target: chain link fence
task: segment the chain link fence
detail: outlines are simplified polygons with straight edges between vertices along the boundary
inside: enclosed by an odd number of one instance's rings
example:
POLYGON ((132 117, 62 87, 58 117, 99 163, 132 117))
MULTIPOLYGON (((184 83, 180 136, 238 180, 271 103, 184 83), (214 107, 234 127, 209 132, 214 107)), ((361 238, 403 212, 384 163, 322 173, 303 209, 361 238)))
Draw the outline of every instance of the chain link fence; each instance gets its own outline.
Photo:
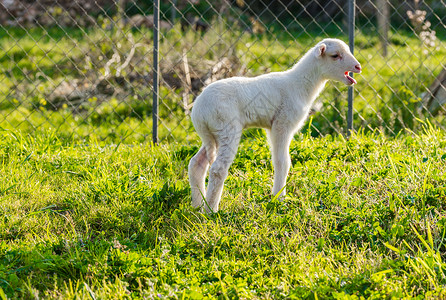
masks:
MULTIPOLYGON (((348 19, 348 1, 262 0, 182 0, 162 1, 159 5, 160 20, 154 16, 154 2, 139 0, 70 0, 0 0, 0 129, 34 133, 44 131, 56 132, 58 136, 81 141, 99 140, 108 143, 151 141, 155 135, 161 141, 197 141, 189 116, 194 100, 206 85, 217 80, 233 76, 255 76, 264 73, 289 69, 310 48, 323 38, 336 37, 348 42, 348 26, 353 24, 348 19), (159 89, 154 81, 154 68, 159 76, 159 89), (159 55, 154 62, 154 45, 159 55), (154 107, 154 93, 159 104, 154 107)), ((446 3, 442 0, 423 1, 355 0, 354 53, 363 66, 363 73, 356 78, 358 82, 354 89, 352 129, 368 131, 378 130, 393 135, 405 130, 419 131, 427 122, 444 129, 446 106, 446 3)), ((302 131, 314 136, 346 133, 348 109, 347 88, 341 83, 329 82, 312 109, 312 114, 302 131)))

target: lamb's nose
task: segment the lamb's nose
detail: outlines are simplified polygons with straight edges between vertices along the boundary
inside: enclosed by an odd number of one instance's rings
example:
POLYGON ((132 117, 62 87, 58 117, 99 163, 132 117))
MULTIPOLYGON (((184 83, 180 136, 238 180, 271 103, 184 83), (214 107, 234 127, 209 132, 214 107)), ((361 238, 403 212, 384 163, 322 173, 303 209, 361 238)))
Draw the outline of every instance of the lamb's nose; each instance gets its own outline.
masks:
POLYGON ((361 65, 359 64, 358 63, 355 67, 356 70, 360 72, 361 72, 361 65))

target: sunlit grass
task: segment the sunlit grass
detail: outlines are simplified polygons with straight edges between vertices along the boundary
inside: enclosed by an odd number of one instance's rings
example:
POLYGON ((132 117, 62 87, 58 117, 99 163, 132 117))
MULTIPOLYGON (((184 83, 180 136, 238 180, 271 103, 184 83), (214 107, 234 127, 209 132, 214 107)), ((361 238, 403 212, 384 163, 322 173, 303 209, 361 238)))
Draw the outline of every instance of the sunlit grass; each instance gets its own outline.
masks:
MULTIPOLYGON (((162 145, 152 146, 151 83, 138 83, 122 97, 109 96, 106 100, 92 96, 74 113, 70 103, 53 108, 49 102, 51 93, 63 81, 87 78, 91 81, 104 72, 104 65, 118 47, 113 41, 122 41, 120 52, 124 55, 132 45, 127 37, 114 29, 86 31, 60 28, 0 31, 0 267, 0 298, 91 298, 101 299, 138 298, 293 298, 328 299, 446 297, 445 259, 446 139, 444 132, 431 125, 418 111, 421 95, 439 72, 445 53, 444 41, 440 40, 437 49, 424 53, 417 38, 404 32, 393 34, 388 59, 381 58, 377 37, 358 32, 355 54, 364 67, 355 90, 355 134, 348 140, 334 133, 345 131, 346 87, 336 83, 329 84, 321 96, 323 110, 315 114, 292 143, 290 150, 293 165, 287 183, 288 196, 283 200, 271 199, 272 168, 264 134, 259 130, 247 131, 225 185, 220 212, 209 217, 190 208, 190 191, 187 178, 187 163, 198 148, 199 141, 182 106, 182 89, 171 90, 163 85, 160 90, 159 133, 162 145), (85 58, 87 52, 92 58, 89 65, 85 58)), ((288 69, 315 41, 306 33, 252 35, 220 24, 203 34, 190 31, 183 33, 178 25, 163 35, 161 46, 162 62, 173 66, 181 62, 183 49, 194 49, 186 53, 193 68, 205 60, 215 60, 233 53, 250 76, 288 69)), ((151 31, 129 30, 135 41, 144 45, 136 50, 137 63, 133 66, 140 74, 151 73, 151 31)), ((442 124, 442 114, 430 119, 432 124, 442 124)))
POLYGON ((52 132, 33 136, 23 135, 16 131, 2 131, 0 142, 0 249, 0 288, 9 297, 33 297, 34 293, 51 298, 82 297, 116 298, 135 297, 214 297, 221 296, 247 298, 332 298, 349 296, 410 298, 415 296, 442 297, 446 286, 444 255, 446 180, 446 138, 443 132, 427 126, 423 133, 389 138, 381 134, 356 134, 349 141, 339 137, 312 138, 307 135, 297 137, 290 149, 293 164, 287 184, 288 194, 285 200, 271 200, 272 170, 269 152, 262 132, 245 137, 226 182, 220 213, 205 217, 190 207, 190 191, 187 179, 187 163, 198 147, 173 143, 162 147, 145 144, 102 146, 90 139, 90 145, 78 145, 52 132))

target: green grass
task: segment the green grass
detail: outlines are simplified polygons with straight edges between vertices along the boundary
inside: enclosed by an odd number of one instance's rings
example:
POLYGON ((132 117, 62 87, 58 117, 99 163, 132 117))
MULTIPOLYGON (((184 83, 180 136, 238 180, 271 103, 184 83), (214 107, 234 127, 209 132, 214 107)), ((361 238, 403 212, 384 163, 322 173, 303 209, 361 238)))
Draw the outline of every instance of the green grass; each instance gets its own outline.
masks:
POLYGON ((419 135, 409 133, 392 138, 377 133, 355 134, 348 140, 338 137, 313 138, 307 135, 297 136, 290 149, 293 165, 287 182, 288 196, 283 200, 271 199, 272 171, 269 152, 262 131, 252 132, 244 138, 225 185, 220 213, 205 216, 191 208, 186 165, 199 145, 172 144, 159 146, 144 144, 102 146, 100 142, 79 145, 50 131, 30 136, 16 131, 0 130, 0 273, 0 298, 82 298, 105 299, 134 298, 240 298, 244 299, 285 298, 327 299, 434 298, 446 296, 445 234, 446 230, 446 134, 428 125, 419 135))
MULTIPOLYGON (((174 90, 162 85, 160 91, 160 138, 170 144, 151 146, 152 125, 151 86, 145 81, 133 81, 126 92, 109 96, 92 95, 74 110, 72 102, 52 103, 51 93, 64 81, 85 80, 84 84, 95 82, 116 50, 125 58, 131 47, 129 33, 142 46, 136 49, 132 68, 137 74, 150 75, 152 35, 149 30, 129 30, 124 34, 108 26, 105 19, 100 28, 84 29, 62 28, 0 29, 0 298, 82 298, 105 299, 130 298, 235 298, 250 299, 279 298, 334 299, 387 298, 446 298, 445 236, 446 232, 446 134, 430 124, 443 124, 444 114, 431 117, 420 111, 420 96, 440 71, 445 52, 444 32, 439 32, 438 48, 424 53, 419 40, 409 31, 392 32, 388 59, 381 58, 375 30, 357 32, 355 53, 365 71, 357 78, 354 127, 358 130, 349 141, 335 133, 343 131, 346 123, 346 87, 337 83, 329 84, 320 97, 324 109, 314 115, 291 146, 292 167, 287 184, 288 196, 283 200, 271 199, 272 167, 263 132, 258 130, 247 131, 226 183, 220 213, 207 216, 191 208, 187 171, 188 161, 198 149, 198 138, 182 107, 182 87, 174 90)), ((182 32, 178 26, 162 35, 160 52, 163 66, 181 64, 183 49, 189 49, 188 60, 192 69, 209 60, 217 60, 232 53, 247 70, 247 76, 288 69, 314 42, 314 36, 322 38, 326 33, 347 40, 335 25, 292 28, 284 32, 277 24, 265 35, 252 35, 221 21, 206 33, 182 32)))

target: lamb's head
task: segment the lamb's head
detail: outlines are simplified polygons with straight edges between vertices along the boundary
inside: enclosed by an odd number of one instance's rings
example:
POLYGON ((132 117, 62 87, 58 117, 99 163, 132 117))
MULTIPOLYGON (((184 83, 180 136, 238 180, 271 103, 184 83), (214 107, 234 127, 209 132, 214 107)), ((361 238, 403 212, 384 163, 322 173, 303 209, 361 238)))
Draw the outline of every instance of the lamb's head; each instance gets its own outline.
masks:
POLYGON ((342 82, 348 85, 356 84, 356 80, 347 74, 350 72, 359 73, 361 72, 361 65, 353 55, 349 49, 348 45, 344 42, 338 39, 324 39, 315 46, 313 50, 316 57, 321 66, 320 70, 325 78, 342 82))

